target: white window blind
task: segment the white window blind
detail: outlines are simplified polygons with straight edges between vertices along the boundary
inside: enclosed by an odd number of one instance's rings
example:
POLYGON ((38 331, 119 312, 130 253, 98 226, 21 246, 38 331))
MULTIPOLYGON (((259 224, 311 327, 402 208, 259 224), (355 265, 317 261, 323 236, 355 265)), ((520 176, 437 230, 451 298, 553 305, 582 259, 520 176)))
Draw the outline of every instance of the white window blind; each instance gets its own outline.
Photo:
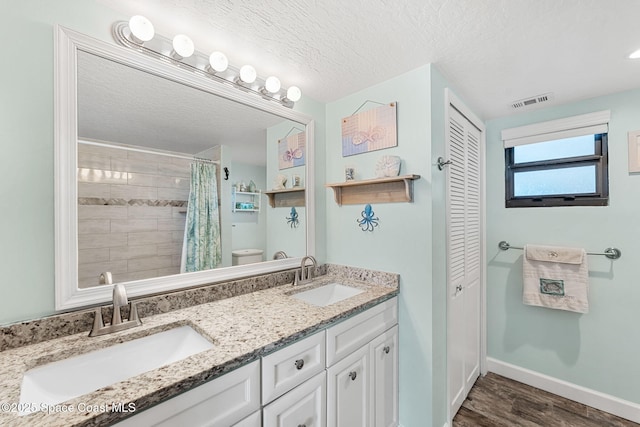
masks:
POLYGON ((502 130, 502 139, 504 143, 504 148, 511 148, 517 146, 541 142, 595 134, 608 133, 608 126, 610 119, 610 111, 606 110, 567 118, 533 124, 514 128, 506 129, 502 130))

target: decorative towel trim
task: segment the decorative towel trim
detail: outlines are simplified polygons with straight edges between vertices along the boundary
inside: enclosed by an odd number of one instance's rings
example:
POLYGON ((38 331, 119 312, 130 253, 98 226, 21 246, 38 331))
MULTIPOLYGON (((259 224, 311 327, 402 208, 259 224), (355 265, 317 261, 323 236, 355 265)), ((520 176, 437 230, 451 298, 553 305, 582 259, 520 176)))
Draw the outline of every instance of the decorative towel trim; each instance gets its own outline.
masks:
POLYGON ((575 248, 551 246, 525 245, 525 255, 528 260, 572 264, 580 264, 583 262, 584 252, 583 248, 575 248))
POLYGON ((563 296, 565 295, 564 282, 563 280, 559 280, 549 279, 540 278, 540 292, 543 294, 550 295, 563 296))

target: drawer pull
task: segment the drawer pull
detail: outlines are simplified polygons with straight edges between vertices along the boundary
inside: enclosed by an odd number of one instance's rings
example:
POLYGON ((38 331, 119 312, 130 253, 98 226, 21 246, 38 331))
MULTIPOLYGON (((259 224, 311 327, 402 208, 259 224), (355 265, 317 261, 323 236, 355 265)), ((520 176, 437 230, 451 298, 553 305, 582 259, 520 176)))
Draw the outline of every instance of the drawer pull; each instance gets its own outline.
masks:
POLYGON ((352 381, 356 379, 357 375, 358 374, 354 371, 353 371, 349 373, 349 377, 350 377, 352 381))
POLYGON ((303 359, 299 359, 295 361, 295 365, 298 370, 302 369, 304 365, 304 361, 303 359))
POLYGON ((389 346, 385 346, 383 349, 384 353, 387 354, 389 353, 390 349, 390 347, 389 346))
POLYGON ((298 427, 306 427, 306 424, 299 424, 298 427))

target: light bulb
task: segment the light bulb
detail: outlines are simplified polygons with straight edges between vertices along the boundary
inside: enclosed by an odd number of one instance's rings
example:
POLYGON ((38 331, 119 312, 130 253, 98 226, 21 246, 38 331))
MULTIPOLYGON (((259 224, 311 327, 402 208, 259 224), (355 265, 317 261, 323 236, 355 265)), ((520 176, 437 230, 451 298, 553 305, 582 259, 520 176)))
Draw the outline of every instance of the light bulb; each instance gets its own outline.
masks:
POLYGON ((301 97, 301 91, 298 87, 294 86, 292 86, 288 88, 286 98, 293 102, 297 102, 301 97))
POLYGON ((252 83, 256 80, 257 74, 255 68, 250 65, 245 65, 241 67, 240 72, 240 79, 245 83, 252 83))
POLYGON ((209 58, 209 63, 211 68, 216 72, 221 72, 225 71, 228 67, 228 60, 226 56, 221 52, 216 51, 211 54, 209 58))
POLYGON ((631 59, 639 59, 640 57, 640 49, 639 49, 630 54, 629 57, 631 59))
POLYGON ((181 34, 174 37, 173 42, 173 48, 174 52, 182 58, 187 58, 191 56, 194 52, 195 49, 193 41, 187 36, 181 34))
POLYGON ((281 86, 281 82, 278 78, 274 76, 271 76, 266 79, 265 84, 265 88, 268 92, 272 93, 276 93, 280 90, 281 86))
POLYGON ((150 21, 146 18, 139 15, 137 15, 130 18, 129 23, 129 27, 134 42, 141 44, 145 42, 150 41, 154 37, 155 33, 154 27, 150 21))

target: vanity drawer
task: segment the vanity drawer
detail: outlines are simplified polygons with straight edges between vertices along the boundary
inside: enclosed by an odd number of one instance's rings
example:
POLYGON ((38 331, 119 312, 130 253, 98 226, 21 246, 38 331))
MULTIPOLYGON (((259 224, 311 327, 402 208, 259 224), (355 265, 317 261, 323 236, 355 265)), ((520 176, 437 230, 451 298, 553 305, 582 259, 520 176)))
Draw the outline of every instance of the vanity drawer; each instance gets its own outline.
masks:
POLYGON ((326 358, 327 368, 361 347, 399 322, 398 318, 397 297, 394 297, 330 328, 326 330, 327 336, 327 354, 326 358))
POLYGON ((260 409, 259 393, 260 369, 258 360, 246 365, 141 412, 117 424, 120 427, 130 426, 134 427, 148 425, 167 427, 182 425, 189 426, 198 425, 217 426, 222 427, 232 425, 260 409))
POLYGON ((265 405, 310 378, 322 371, 325 367, 325 332, 322 331, 262 358, 262 404, 265 405))

